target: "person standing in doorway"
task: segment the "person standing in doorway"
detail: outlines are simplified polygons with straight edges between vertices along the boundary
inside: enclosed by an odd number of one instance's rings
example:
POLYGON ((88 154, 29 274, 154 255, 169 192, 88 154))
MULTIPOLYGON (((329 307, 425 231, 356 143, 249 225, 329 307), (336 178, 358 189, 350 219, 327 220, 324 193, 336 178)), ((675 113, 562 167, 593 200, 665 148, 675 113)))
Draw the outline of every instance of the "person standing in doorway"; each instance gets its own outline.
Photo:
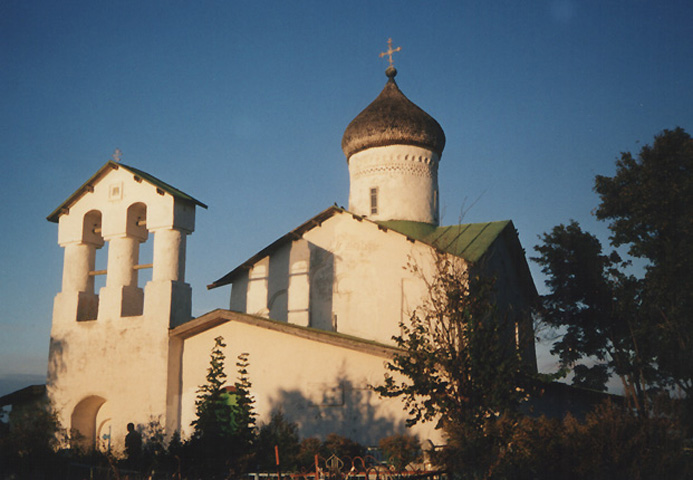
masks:
POLYGON ((125 438, 125 448, 130 468, 139 469, 140 459, 142 451, 142 438, 140 433, 135 428, 134 423, 127 423, 127 430, 128 432, 125 438))

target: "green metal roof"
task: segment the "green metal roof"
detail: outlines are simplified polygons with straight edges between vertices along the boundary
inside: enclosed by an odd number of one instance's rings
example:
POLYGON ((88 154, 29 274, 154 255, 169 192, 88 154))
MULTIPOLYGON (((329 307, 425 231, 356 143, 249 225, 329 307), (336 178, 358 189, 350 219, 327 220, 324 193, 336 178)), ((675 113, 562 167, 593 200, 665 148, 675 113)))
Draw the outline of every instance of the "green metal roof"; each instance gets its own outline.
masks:
POLYGON ((139 178, 162 190, 176 198, 193 203, 203 208, 209 208, 204 204, 191 196, 153 176, 141 170, 121 163, 117 163, 113 161, 109 161, 103 166, 79 188, 47 217, 47 220, 57 223, 61 214, 85 194, 92 191, 95 184, 109 172, 119 168, 123 168, 139 178))
POLYGON ((475 262, 480 259, 505 228, 512 223, 509 220, 490 222, 465 224, 437 227, 426 223, 406 221, 383 221, 377 223, 419 241, 450 254, 461 257, 470 262, 475 262))

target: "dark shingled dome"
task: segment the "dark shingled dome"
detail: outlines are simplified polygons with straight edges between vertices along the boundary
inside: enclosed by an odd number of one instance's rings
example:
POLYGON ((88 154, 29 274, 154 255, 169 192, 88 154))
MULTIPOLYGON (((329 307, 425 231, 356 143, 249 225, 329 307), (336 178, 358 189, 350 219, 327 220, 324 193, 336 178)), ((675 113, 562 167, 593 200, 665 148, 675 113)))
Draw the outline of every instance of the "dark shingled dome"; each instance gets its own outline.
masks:
POLYGON ((353 154, 366 149, 374 147, 401 144, 418 146, 431 150, 441 155, 445 145, 445 135, 439 123, 407 98, 399 89, 394 79, 396 71, 393 67, 386 72, 389 79, 379 96, 358 115, 352 121, 345 130, 342 141, 342 148, 348 160, 353 154))

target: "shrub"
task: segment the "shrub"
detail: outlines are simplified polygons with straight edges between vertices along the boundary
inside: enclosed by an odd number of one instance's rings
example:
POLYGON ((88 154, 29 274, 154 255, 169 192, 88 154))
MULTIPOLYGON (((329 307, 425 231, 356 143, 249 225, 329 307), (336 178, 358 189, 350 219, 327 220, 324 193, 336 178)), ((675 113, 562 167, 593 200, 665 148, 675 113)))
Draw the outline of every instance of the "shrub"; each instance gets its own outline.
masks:
POLYGON ((379 441, 379 447, 384 455, 388 462, 394 466, 396 470, 401 471, 405 469, 407 465, 421 459, 421 451, 420 444, 417 438, 410 435, 402 434, 396 434, 384 438, 379 441))

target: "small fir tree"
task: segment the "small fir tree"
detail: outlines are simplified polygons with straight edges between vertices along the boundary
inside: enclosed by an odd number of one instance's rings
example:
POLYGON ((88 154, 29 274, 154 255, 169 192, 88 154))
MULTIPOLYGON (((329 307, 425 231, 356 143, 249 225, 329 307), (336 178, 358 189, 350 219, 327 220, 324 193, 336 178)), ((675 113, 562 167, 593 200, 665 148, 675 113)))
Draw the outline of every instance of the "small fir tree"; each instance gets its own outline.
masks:
POLYGON ((192 423, 194 430, 194 437, 199 439, 212 438, 221 438, 233 435, 233 411, 226 396, 225 384, 227 376, 224 370, 225 355, 223 351, 226 345, 223 341, 223 336, 215 337, 215 343, 211 353, 210 365, 206 377, 207 383, 198 387, 196 403, 196 418, 192 423))
POLYGON ((191 452, 195 460, 193 469, 207 478, 223 478, 239 474, 247 469, 249 456, 255 439, 255 415, 253 411, 253 400, 250 394, 251 384, 248 375, 248 353, 239 355, 237 364, 239 379, 230 390, 225 387, 227 376, 224 371, 225 354, 223 350, 226 346, 222 336, 215 338, 207 375, 207 383, 199 387, 196 403, 196 411, 197 417, 192 423, 194 431, 191 441, 191 452))

